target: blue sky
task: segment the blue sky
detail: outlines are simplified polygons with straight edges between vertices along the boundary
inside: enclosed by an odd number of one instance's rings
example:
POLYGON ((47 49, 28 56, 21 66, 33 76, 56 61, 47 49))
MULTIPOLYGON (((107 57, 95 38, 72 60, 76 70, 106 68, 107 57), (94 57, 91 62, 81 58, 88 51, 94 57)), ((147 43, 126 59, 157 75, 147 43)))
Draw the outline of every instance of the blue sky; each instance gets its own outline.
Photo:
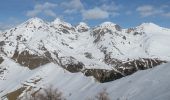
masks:
POLYGON ((36 17, 42 18, 44 20, 51 21, 58 17, 74 25, 78 24, 79 22, 83 21, 87 23, 91 26, 94 26, 99 24, 105 21, 110 21, 114 23, 118 24, 124 28, 133 27, 138 25, 142 23, 143 22, 152 22, 161 26, 165 27, 170 28, 170 0, 1 0, 0 3, 0 28, 1 30, 6 29, 12 27, 29 19, 29 18, 36 17))

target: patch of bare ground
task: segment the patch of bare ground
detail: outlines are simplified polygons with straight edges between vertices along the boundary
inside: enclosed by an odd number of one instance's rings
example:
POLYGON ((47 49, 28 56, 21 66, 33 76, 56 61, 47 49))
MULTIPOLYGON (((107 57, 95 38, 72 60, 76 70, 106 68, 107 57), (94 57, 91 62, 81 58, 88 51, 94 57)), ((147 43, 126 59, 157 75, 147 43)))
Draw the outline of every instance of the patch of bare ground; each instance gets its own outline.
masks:
POLYGON ((19 95, 23 94, 22 93, 25 89, 25 87, 22 87, 14 91, 7 94, 6 96, 8 100, 18 100, 16 99, 20 96, 19 95))

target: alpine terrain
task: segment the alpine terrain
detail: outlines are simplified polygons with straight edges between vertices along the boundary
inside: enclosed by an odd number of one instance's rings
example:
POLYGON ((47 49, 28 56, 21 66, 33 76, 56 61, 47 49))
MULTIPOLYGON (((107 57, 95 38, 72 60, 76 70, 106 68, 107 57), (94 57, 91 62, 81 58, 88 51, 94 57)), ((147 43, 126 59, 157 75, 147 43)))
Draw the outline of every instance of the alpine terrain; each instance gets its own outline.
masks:
POLYGON ((24 100, 24 94, 35 94, 50 85, 51 85, 63 92, 63 94, 67 100, 86 100, 106 88, 111 100, 170 100, 170 81, 169 79, 170 75, 169 70, 170 72, 170 29, 161 27, 152 23, 143 23, 136 27, 125 29, 114 23, 110 22, 106 22, 94 27, 89 27, 86 23, 82 22, 75 26, 57 18, 52 22, 46 22, 39 18, 32 18, 27 21, 11 29, 0 32, 0 99, 5 100, 15 100, 19 98, 24 100))

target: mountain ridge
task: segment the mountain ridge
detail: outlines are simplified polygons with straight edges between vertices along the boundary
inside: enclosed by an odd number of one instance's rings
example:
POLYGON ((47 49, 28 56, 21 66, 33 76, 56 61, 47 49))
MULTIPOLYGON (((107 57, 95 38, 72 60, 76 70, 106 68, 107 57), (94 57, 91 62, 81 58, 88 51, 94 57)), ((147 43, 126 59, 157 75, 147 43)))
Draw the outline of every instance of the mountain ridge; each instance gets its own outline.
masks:
MULTIPOLYGON (((170 57, 169 53, 170 49, 169 44, 170 46, 170 29, 163 28, 151 23, 145 23, 141 25, 134 28, 123 29, 118 25, 111 22, 105 22, 95 27, 91 28, 85 23, 81 22, 78 26, 74 26, 57 18, 54 22, 46 22, 41 19, 37 18, 32 18, 14 28, 5 31, 0 34, 0 72, 0 76, 2 76, 2 80, 7 80, 12 79, 8 76, 17 72, 23 69, 27 73, 42 73, 36 70, 43 68, 43 66, 50 68, 50 66, 55 66, 67 71, 69 74, 76 75, 80 74, 88 78, 90 77, 100 83, 110 82, 132 74, 138 71, 143 70, 149 69, 161 64, 166 63, 170 61, 170 57), (11 66, 15 66, 19 69, 16 69, 11 66)), ((46 76, 41 75, 37 76, 42 79, 46 76)), ((50 74, 46 70, 44 73, 50 74)), ((27 76, 26 74, 22 73, 22 74, 27 76)), ((38 77, 32 77, 35 79, 38 77)), ((10 88, 8 92, 12 90, 10 88)))
MULTIPOLYGON (((32 21, 36 21, 34 22, 38 21, 48 23, 55 23, 55 20, 58 24, 58 22, 65 23, 69 24, 69 26, 76 26, 80 24, 80 23, 84 23, 85 24, 89 27, 87 23, 83 22, 81 22, 77 24, 73 25, 69 23, 64 21, 64 20, 59 19, 61 18, 57 18, 52 21, 44 21, 43 19, 36 17, 32 17, 34 18, 31 18, 20 24, 21 25, 26 22, 32 21)), ((109 23, 111 25, 112 23, 113 27, 115 25, 119 25, 115 23, 110 21, 105 21, 107 22, 103 22, 98 25, 90 27, 90 28, 94 28, 98 26, 107 26, 108 25, 109 27, 109 23)), ((142 23, 135 27, 139 27, 144 25, 148 25, 151 24, 149 25, 159 26, 160 28, 160 26, 152 22, 146 22, 142 23)), ((135 28, 133 27, 128 27, 131 28, 135 28)), ((122 28, 125 29, 129 29, 127 28, 122 28)), ((168 29, 170 28, 166 28, 164 29, 168 29)), ((10 29, 5 29, 8 30, 10 29)), ((16 26, 18 26, 17 24, 16 26)))
POLYGON ((152 59, 159 58, 161 62, 168 61, 169 57, 164 53, 169 52, 170 48, 165 47, 170 44, 166 40, 170 39, 167 37, 169 31, 165 30, 160 27, 157 29, 157 25, 150 23, 145 23, 131 30, 127 29, 127 30, 123 29, 118 25, 111 22, 105 22, 98 26, 94 28, 90 28, 84 23, 79 23, 83 25, 77 27, 72 25, 57 18, 56 20, 50 23, 46 22, 39 18, 32 18, 17 27, 14 28, 2 33, 1 38, 1 52, 5 54, 6 56, 10 57, 18 63, 25 66, 29 66, 31 69, 37 67, 42 64, 45 64, 50 62, 54 62, 59 65, 74 72, 76 72, 72 70, 80 71, 85 68, 106 69, 111 69, 118 65, 122 63, 122 61, 127 61, 128 59, 137 60, 141 58, 148 59, 146 58, 152 59), (161 46, 167 49, 161 51, 157 49, 157 42, 161 46), (154 35, 155 29, 158 35, 158 36, 162 35, 163 40, 154 35), (148 26, 152 28, 151 31, 147 30, 148 26), (27 62, 30 58, 30 62, 28 64, 27 62), (159 33, 160 30, 163 33, 159 33), (34 62, 36 59, 37 63, 34 62), (146 25, 147 29, 145 27, 146 25))

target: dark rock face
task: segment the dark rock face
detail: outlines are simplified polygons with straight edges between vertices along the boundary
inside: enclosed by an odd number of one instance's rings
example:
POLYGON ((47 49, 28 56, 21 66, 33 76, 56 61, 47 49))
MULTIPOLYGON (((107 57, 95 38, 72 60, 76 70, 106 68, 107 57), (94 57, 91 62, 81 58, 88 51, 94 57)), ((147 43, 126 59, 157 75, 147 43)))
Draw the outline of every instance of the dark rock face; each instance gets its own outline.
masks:
POLYGON ((87 52, 84 53, 84 54, 86 58, 91 59, 93 58, 91 53, 87 52))
POLYGON ((115 25, 115 29, 118 31, 122 31, 122 29, 119 25, 115 25))
POLYGON ((1 68, 0 66, 0 78, 2 78, 1 74, 2 75, 3 75, 7 69, 5 68, 1 68))
POLYGON ((71 57, 60 57, 62 58, 58 58, 59 62, 60 62, 59 65, 68 71, 72 73, 81 72, 81 71, 84 67, 84 64, 83 63, 76 60, 75 58, 71 57))
POLYGON ((126 40, 126 36, 121 37, 125 40, 126 40))
POLYGON ((80 25, 82 26, 80 26, 76 29, 79 29, 76 31, 81 32, 86 32, 90 29, 88 27, 84 26, 80 25))
POLYGON ((61 30, 61 31, 66 34, 70 34, 68 30, 64 29, 61 30))
POLYGON ((116 35, 117 37, 118 33, 117 32, 113 32, 107 28, 102 28, 104 29, 97 29, 92 32, 92 36, 96 39, 92 42, 96 43, 100 41, 105 34, 109 34, 116 35))
POLYGON ((122 73, 124 75, 130 75, 139 70, 143 70, 148 69, 154 67, 163 63, 166 63, 166 61, 164 61, 157 59, 142 58, 140 59, 134 60, 124 63, 123 63, 120 65, 116 66, 116 69, 122 73))
POLYGON ((61 24, 58 26, 62 27, 58 30, 61 30, 63 33, 70 34, 68 30, 75 32, 75 29, 72 27, 68 27, 64 25, 61 24))
POLYGON ((114 58, 111 58, 111 54, 109 53, 104 52, 105 56, 104 58, 104 62, 109 65, 119 65, 123 62, 119 60, 114 58))
POLYGON ((5 44, 5 42, 4 41, 0 41, 0 46, 6 45, 5 44))
POLYGON ((117 30, 118 31, 110 30, 112 29, 106 28, 98 28, 100 29, 94 28, 91 33, 91 35, 96 39, 92 42, 96 43, 100 41, 103 37, 105 34, 110 34, 114 37, 115 36, 122 36, 118 33, 120 32, 116 32, 119 31, 122 31, 121 27, 119 25, 115 25, 115 29, 117 30))
POLYGON ((131 32, 135 31, 135 28, 129 28, 127 31, 127 33, 131 33, 131 32))
POLYGON ((83 71, 84 75, 88 76, 92 76, 98 81, 102 83, 112 81, 123 77, 123 75, 122 74, 117 72, 113 70, 98 69, 86 69, 83 71))
POLYGON ((0 65, 4 60, 1 56, 0 59, 0 65))
POLYGON ((96 30, 94 30, 92 34, 95 38, 94 43, 96 43, 100 40, 101 36, 102 36, 106 33, 100 29, 96 30))
MULTIPOLYGON (((2 79, 1 74, 4 74, 4 71, 7 70, 7 69, 0 66, 0 79, 1 77, 2 79)), ((4 60, 1 56, 0 59, 0 65, 4 60)))
POLYGON ((112 81, 118 79, 119 79, 128 75, 130 75, 134 73, 139 70, 143 70, 148 69, 154 67, 163 63, 166 63, 166 61, 164 61, 156 59, 151 59, 143 58, 141 59, 135 60, 124 63, 121 64, 116 66, 115 69, 117 70, 113 70, 99 69, 86 69, 81 72, 85 73, 83 74, 87 76, 92 76, 98 81, 102 83, 112 81))
POLYGON ((138 32, 134 32, 133 35, 142 35, 144 33, 140 32, 142 33, 138 32))
POLYGON ((46 64, 50 62, 47 58, 41 56, 29 54, 29 52, 28 51, 24 51, 19 54, 16 50, 12 58, 14 60, 18 63, 24 66, 26 66, 30 69, 34 69, 42 65, 46 64))
POLYGON ((130 28, 125 32, 130 33, 132 33, 134 35, 143 35, 145 33, 143 32, 139 32, 135 29, 137 28, 130 28))
POLYGON ((71 63, 73 64, 66 64, 66 70, 67 70, 72 73, 80 72, 83 68, 84 66, 84 64, 80 62, 79 62, 76 64, 71 63))
POLYGON ((78 32, 87 32, 88 30, 89 29, 83 27, 80 29, 78 29, 78 32))

